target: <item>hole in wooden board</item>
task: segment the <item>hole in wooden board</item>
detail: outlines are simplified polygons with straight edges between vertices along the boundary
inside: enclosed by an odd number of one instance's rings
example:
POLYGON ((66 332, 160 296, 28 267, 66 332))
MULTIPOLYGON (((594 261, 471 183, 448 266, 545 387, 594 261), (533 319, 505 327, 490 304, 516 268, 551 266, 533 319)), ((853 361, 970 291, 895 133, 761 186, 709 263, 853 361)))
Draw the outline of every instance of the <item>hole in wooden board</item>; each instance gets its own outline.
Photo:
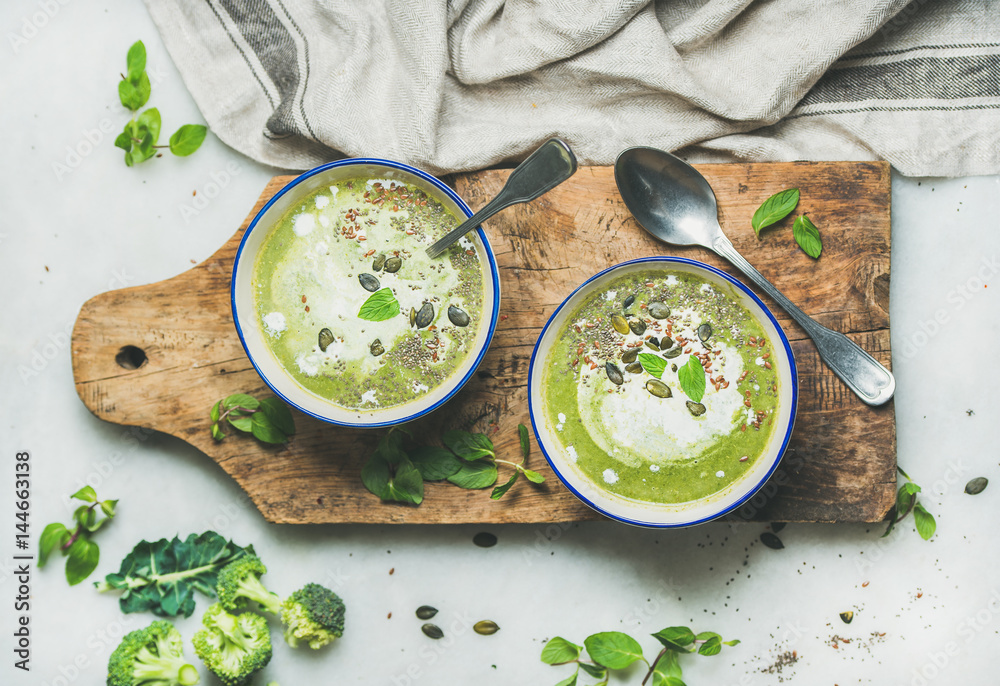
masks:
POLYGON ((134 370, 139 368, 148 361, 147 355, 143 350, 135 346, 129 345, 122 347, 115 357, 116 363, 121 367, 128 370, 134 370))

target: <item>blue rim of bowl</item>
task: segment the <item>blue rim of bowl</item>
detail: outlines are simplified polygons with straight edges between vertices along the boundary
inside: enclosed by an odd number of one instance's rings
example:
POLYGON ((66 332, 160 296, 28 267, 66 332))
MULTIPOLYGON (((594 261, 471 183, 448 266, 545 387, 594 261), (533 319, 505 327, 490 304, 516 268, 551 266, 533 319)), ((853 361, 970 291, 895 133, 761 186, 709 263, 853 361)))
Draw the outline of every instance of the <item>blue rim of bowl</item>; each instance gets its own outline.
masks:
POLYGON ((230 291, 233 319, 241 344, 256 372, 270 389, 286 403, 304 414, 333 425, 355 428, 380 428, 399 425, 419 418, 435 410, 452 398, 468 381, 475 372, 489 348, 498 322, 500 296, 499 273, 492 248, 481 226, 475 229, 485 248, 495 295, 489 327, 484 345, 467 373, 446 396, 429 407, 401 419, 375 423, 354 423, 332 419, 307 410, 277 390, 255 361, 246 343, 236 307, 236 269, 248 238, 266 212, 283 196, 304 180, 333 168, 367 164, 383 166, 407 172, 428 182, 454 202, 468 218, 474 214, 466 203, 450 188, 434 176, 403 163, 377 158, 347 158, 318 166, 299 175, 280 190, 264 205, 248 226, 241 241, 233 263, 230 291))
POLYGON ((686 258, 667 256, 656 256, 627 261, 608 268, 589 278, 568 295, 550 317, 541 332, 534 347, 529 365, 528 386, 529 416, 537 439, 539 435, 531 392, 536 360, 543 338, 557 316, 572 298, 588 284, 610 272, 635 264, 675 263, 695 266, 723 278, 751 297, 766 315, 777 331, 789 361, 792 395, 791 412, 786 432, 776 458, 768 471, 756 485, 735 503, 708 517, 689 522, 672 523, 647 522, 615 514, 589 500, 566 480, 540 439, 539 446, 549 465, 565 487, 590 508, 615 521, 646 528, 668 529, 689 527, 715 520, 737 509, 756 494, 776 470, 787 448, 797 415, 798 382, 795 362, 790 345, 782 328, 766 305, 745 285, 728 274, 707 264, 686 258))

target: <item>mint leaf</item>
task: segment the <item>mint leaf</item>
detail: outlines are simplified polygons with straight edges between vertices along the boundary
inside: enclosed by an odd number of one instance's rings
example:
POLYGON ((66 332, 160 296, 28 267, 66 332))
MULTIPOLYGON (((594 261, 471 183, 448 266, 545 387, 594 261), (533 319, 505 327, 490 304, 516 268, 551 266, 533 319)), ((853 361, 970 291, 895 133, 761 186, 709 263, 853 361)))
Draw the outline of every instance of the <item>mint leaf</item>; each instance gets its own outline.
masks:
POLYGON ((521 469, 527 479, 533 483, 542 483, 545 481, 545 477, 534 471, 523 467, 521 469))
POLYGON ((423 501, 424 487, 422 476, 409 459, 404 458, 399 464, 395 465, 395 474, 389 480, 385 489, 383 499, 419 505, 423 501))
POLYGON ((118 90, 121 103, 128 109, 134 111, 139 109, 142 105, 141 97, 137 87, 127 80, 123 80, 118 82, 118 90))
POLYGON ((578 677, 578 672, 579 671, 575 672, 569 677, 557 683, 555 686, 576 686, 578 677))
POLYGON ((795 219, 793 226, 793 236, 798 244, 806 254, 815 259, 819 258, 822 251, 822 243, 818 229, 806 215, 801 215, 795 219))
POLYGON ((221 429, 218 423, 214 423, 211 429, 213 438, 217 441, 220 441, 224 439, 226 435, 221 429))
POLYGON ((443 441, 447 447, 464 460, 470 461, 485 457, 496 457, 494 446, 490 440, 485 434, 456 430, 444 433, 443 441))
POLYGON ((684 652, 688 652, 688 648, 695 640, 695 634, 687 627, 676 626, 674 627, 668 627, 651 635, 663 645, 670 650, 678 650, 684 652))
POLYGON ((715 655, 721 652, 721 645, 722 643, 720 635, 714 635, 706 640, 698 649, 699 654, 707 656, 715 655))
POLYGON ((114 143, 115 146, 120 148, 127 152, 130 152, 132 148, 132 141, 131 134, 127 127, 125 131, 117 136, 114 143))
POLYGON ((220 418, 220 410, 222 402, 221 400, 214 405, 210 411, 210 418, 213 423, 218 422, 220 418))
POLYGON ((453 475, 448 477, 448 481, 462 488, 471 489, 479 489, 491 486, 496 482, 498 475, 496 464, 487 460, 474 461, 462 463, 461 469, 453 475))
POLYGON ((279 429, 273 425, 266 415, 261 412, 257 412, 252 415, 251 421, 252 425, 251 431, 254 437, 263 442, 271 444, 279 444, 286 443, 288 439, 287 435, 279 429))
POLYGON ((699 360, 694 355, 690 355, 686 364, 678 369, 678 380, 684 393, 695 403, 700 403, 704 395, 706 388, 705 371, 699 360))
POLYGON ((222 400, 222 405, 225 409, 230 410, 234 408, 242 408, 251 411, 256 410, 260 404, 256 399, 249 395, 245 394, 234 394, 222 400))
POLYGON ((667 365, 667 360, 657 355, 649 353, 638 353, 638 360, 646 372, 657 378, 661 378, 664 371, 667 365))
POLYGON ((582 662, 578 666, 582 669, 589 675, 595 678, 602 679, 607 675, 607 669, 603 666, 582 662))
POLYGON ((187 156, 195 152, 200 146, 204 140, 207 134, 207 127, 200 125, 184 125, 177 130, 170 138, 169 143, 169 147, 172 153, 177 156, 187 156))
POLYGON ((92 503, 97 502, 97 498, 95 490, 91 486, 87 485, 82 488, 72 495, 71 496, 72 499, 77 499, 85 502, 92 503))
POLYGON ((682 675, 682 671, 679 662, 679 654, 676 650, 668 649, 656 664, 653 671, 653 684, 669 684, 668 679, 673 678, 679 679, 682 675))
POLYGON ((390 479, 390 474, 389 463, 377 452, 367 460, 362 469, 361 474, 361 479, 366 488, 375 495, 382 498, 390 479))
POLYGON ((398 315, 400 311, 400 306, 393 293, 391 288, 385 287, 374 293, 363 303, 357 316, 361 319, 369 321, 384 321, 389 319, 398 315))
POLYGON ((116 506, 119 501, 116 499, 109 499, 101 502, 100 507, 103 512, 107 518, 111 518, 115 516, 116 506))
POLYGON ((518 427, 521 451, 525 460, 529 457, 530 449, 529 430, 524 424, 519 423, 518 427))
POLYGON ((60 523, 53 523, 46 526, 41 535, 39 541, 39 554, 38 567, 41 568, 45 565, 50 554, 59 549, 70 539, 71 533, 66 526, 60 523))
POLYGON ((723 644, 729 646, 735 646, 741 643, 742 642, 738 639, 734 639, 729 641, 724 641, 723 644))
POLYGON ((490 497, 494 500, 498 500, 503 497, 506 493, 514 484, 518 479, 520 475, 520 470, 515 470, 513 474, 506 483, 493 489, 490 497))
POLYGON ((252 415, 239 414, 233 413, 227 416, 228 422, 235 428, 246 433, 251 433, 253 429, 252 415))
POLYGON ((771 196, 756 210, 751 220, 751 225, 758 237, 761 230, 781 220, 793 211, 799 200, 799 189, 787 189, 771 196))
POLYGON ((88 577, 95 569, 99 560, 99 549, 97 545, 84 538, 79 538, 69 547, 65 573, 69 585, 76 585, 88 577))
POLYGON ((636 640, 624 633, 612 631, 593 634, 586 639, 584 644, 591 658, 599 664, 610 669, 622 669, 643 658, 641 647, 636 640))
POLYGON ((295 432, 295 426, 293 417, 289 408, 278 397, 269 397, 259 402, 259 409, 270 421, 272 425, 286 435, 293 435, 295 432))
POLYGON ((549 640, 544 647, 541 654, 541 662, 552 665, 570 662, 579 658, 582 647, 558 636, 549 640))
POLYGON ((127 80, 136 86, 146 66, 146 51, 144 45, 141 40, 134 43, 129 49, 127 55, 127 80))
POLYGON ((913 509, 914 522, 919 535, 925 540, 929 540, 934 534, 936 530, 936 523, 935 519, 924 507, 921 503, 917 502, 913 509))
POLYGON ((147 109, 138 117, 137 122, 140 127, 145 127, 150 134, 152 143, 155 144, 158 140, 161 128, 161 118, 160 114, 156 108, 147 109))
POLYGON ((443 480, 457 473, 462 468, 462 463, 451 451, 444 448, 428 446, 413 449, 410 453, 410 460, 418 470, 425 481, 438 481, 443 480))
POLYGON ((151 90, 150 82, 147 74, 143 72, 135 85, 135 90, 137 98, 133 110, 137 110, 146 104, 150 96, 151 90))

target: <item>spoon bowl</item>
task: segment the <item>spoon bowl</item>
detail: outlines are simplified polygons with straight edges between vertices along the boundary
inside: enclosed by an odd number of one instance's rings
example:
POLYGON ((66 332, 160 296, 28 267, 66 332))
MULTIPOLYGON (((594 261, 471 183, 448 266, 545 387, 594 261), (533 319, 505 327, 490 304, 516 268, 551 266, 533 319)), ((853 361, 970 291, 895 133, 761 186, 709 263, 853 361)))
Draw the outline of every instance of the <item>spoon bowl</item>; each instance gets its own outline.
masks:
POLYGON ((822 326, 795 305, 744 259, 724 234, 719 224, 717 201, 713 190, 703 175, 690 165, 672 154, 654 148, 637 147, 624 150, 615 162, 615 176, 617 185, 624 202, 640 225, 659 240, 676 245, 696 245, 704 247, 727 259, 781 306, 813 338, 821 358, 842 381, 865 403, 875 406, 888 402, 894 394, 895 382, 892 373, 845 335, 822 326))

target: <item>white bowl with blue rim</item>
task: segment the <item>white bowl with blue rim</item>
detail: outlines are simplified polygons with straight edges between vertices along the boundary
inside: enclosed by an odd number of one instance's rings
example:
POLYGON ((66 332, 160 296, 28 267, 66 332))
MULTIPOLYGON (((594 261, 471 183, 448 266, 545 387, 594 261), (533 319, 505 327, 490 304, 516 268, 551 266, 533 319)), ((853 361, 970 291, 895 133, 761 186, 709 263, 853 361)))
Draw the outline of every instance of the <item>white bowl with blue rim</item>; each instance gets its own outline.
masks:
POLYGON ((610 267, 587 280, 565 299, 548 320, 535 345, 529 369, 529 410, 534 431, 547 461, 557 476, 572 493, 588 506, 611 519, 633 525, 654 528, 686 527, 710 521, 747 506, 777 469, 788 444, 794 424, 798 397, 798 383, 795 364, 790 345, 778 322, 763 302, 744 284, 720 270, 703 263, 683 258, 665 256, 637 259, 610 267), (773 431, 763 453, 748 472, 719 492, 698 500, 673 504, 653 504, 625 498, 600 488, 578 468, 559 439, 545 409, 545 393, 543 367, 559 334, 568 325, 570 317, 584 301, 612 281, 628 274, 658 268, 673 272, 688 272, 719 287, 720 292, 729 293, 739 301, 759 323, 772 344, 770 350, 777 364, 779 391, 773 431))
POLYGON ((472 376, 485 355, 494 333, 498 319, 500 297, 499 274, 493 251, 481 227, 466 235, 478 253, 483 269, 483 299, 482 312, 471 352, 453 374, 436 387, 409 402, 393 407, 369 410, 356 410, 342 407, 308 390, 287 373, 269 348, 266 335, 256 318, 253 288, 253 272, 257 256, 271 229, 290 208, 318 189, 351 179, 373 179, 397 181, 420 189, 438 201, 461 221, 474 213, 453 190, 436 178, 416 168, 393 161, 371 158, 351 158, 325 164, 303 173, 275 194, 257 214, 249 225, 241 241, 235 260, 231 283, 232 312, 237 333, 254 368, 271 390, 289 405, 314 418, 337 425, 361 428, 376 428, 396 425, 417 419, 438 408, 454 396, 472 376))

